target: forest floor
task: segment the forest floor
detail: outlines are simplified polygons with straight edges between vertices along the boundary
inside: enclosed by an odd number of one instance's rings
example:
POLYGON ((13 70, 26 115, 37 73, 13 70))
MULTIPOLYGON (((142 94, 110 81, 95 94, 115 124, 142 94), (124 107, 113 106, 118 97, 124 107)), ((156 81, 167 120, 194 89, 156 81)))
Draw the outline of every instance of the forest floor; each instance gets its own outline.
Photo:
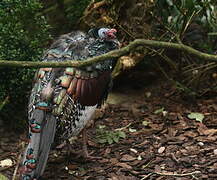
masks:
MULTIPOLYGON (((217 97, 209 98, 194 99, 184 98, 179 94, 169 85, 163 83, 138 89, 126 87, 120 88, 114 91, 111 95, 106 106, 105 111, 98 111, 94 127, 88 128, 88 150, 92 156, 96 156, 100 159, 94 160, 87 160, 83 158, 79 158, 74 155, 69 155, 66 148, 51 151, 48 164, 44 174, 44 179, 60 180, 64 179, 69 180, 73 179, 78 180, 147 180, 179 180, 202 179, 217 179, 217 97), (197 112, 201 113, 205 116, 202 123, 193 119, 188 119, 188 114, 192 112, 197 112)), ((0 167, 0 173, 6 176, 11 180, 21 148, 20 144, 25 138, 24 133, 20 135, 1 129, 0 134, 1 139, 0 146, 0 160, 12 159, 13 163, 12 167, 0 167)), ((82 150, 82 139, 80 136, 72 142, 72 148, 76 151, 82 150)))

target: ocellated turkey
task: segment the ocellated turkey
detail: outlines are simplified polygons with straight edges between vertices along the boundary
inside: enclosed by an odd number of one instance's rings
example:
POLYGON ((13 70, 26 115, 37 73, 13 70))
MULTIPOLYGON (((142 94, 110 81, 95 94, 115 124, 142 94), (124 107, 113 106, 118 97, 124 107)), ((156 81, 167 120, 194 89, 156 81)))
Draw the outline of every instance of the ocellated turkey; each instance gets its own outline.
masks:
MULTIPOLYGON (((72 67, 62 68, 40 68, 36 73, 34 80, 34 84, 29 101, 28 109, 29 131, 29 143, 24 153, 22 165, 22 174, 21 176, 23 180, 37 179, 41 177, 45 168, 51 146, 55 140, 55 144, 60 143, 69 138, 78 135, 83 129, 94 113, 96 108, 100 106, 106 99, 111 86, 111 72, 115 64, 114 59, 110 59, 79 68, 72 67)), ((59 62, 69 60, 84 60, 91 57, 98 56, 118 48, 120 44, 116 38, 116 30, 107 28, 94 28, 87 33, 76 31, 60 36, 45 53, 41 61, 55 61, 59 62)))

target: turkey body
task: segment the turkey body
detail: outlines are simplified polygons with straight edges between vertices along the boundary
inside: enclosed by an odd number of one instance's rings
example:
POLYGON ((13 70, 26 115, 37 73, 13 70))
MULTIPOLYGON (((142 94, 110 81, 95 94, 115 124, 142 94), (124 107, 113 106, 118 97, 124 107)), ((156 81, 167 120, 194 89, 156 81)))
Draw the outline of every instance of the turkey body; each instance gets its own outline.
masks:
MULTIPOLYGON (((34 84, 29 101, 28 109, 29 131, 29 143, 24 153, 23 162, 23 170, 22 179, 24 180, 37 179, 42 176, 44 171, 52 143, 58 144, 71 137, 78 135, 81 130, 83 129, 94 113, 96 108, 102 104, 106 100, 108 92, 111 86, 111 71, 114 65, 114 59, 110 59, 103 62, 93 64, 85 67, 79 68, 70 67, 64 68, 42 68, 37 71, 34 80, 34 84)), ((63 35, 53 43, 48 51, 44 55, 42 59, 44 61, 54 61, 77 60, 81 60, 81 61, 90 57, 97 56, 118 48, 118 45, 114 39, 110 40, 98 36, 98 30, 95 30, 97 35, 92 34, 88 34, 78 31, 63 35)))

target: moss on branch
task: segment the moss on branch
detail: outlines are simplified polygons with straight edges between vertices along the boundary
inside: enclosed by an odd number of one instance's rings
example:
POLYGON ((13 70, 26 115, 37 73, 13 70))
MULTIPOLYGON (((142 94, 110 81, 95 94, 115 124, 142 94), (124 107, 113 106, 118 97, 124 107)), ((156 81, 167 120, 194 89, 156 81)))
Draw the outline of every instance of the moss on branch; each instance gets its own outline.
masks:
POLYGON ((173 49, 185 52, 193 55, 196 57, 209 61, 217 62, 217 55, 214 55, 201 52, 189 46, 181 44, 158 41, 141 39, 137 39, 127 45, 127 46, 120 49, 116 50, 110 52, 96 57, 90 58, 84 61, 83 59, 82 61, 76 60, 70 60, 62 62, 44 62, 38 61, 40 62, 20 61, 12 61, 0 60, 0 67, 10 67, 25 68, 29 68, 50 67, 80 67, 90 65, 90 64, 105 60, 111 58, 117 58, 127 54, 131 51, 136 49, 137 47, 142 46, 146 46, 150 47, 159 48, 173 49))

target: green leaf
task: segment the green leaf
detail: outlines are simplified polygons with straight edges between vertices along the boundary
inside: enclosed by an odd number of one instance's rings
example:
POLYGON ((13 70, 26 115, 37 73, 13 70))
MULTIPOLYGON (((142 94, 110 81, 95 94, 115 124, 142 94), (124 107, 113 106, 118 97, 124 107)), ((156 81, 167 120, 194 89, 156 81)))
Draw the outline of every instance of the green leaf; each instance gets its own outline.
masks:
POLYGON ((194 10, 194 4, 193 0, 185 0, 185 8, 191 9, 194 10))
POLYGON ((158 114, 163 112, 164 111, 164 107, 161 108, 154 111, 154 114, 158 114))
POLYGON ((113 142, 113 141, 112 137, 108 136, 107 137, 108 144, 112 144, 113 142))
POLYGON ((113 139, 114 142, 117 143, 119 142, 119 136, 117 135, 118 136, 114 136, 113 139))
POLYGON ((195 119, 197 121, 201 122, 201 124, 204 118, 204 115, 201 113, 195 112, 193 112, 187 115, 189 116, 186 116, 190 119, 195 119))
POLYGON ((7 177, 0 173, 0 180, 9 180, 7 177))
POLYGON ((166 1, 169 6, 173 6, 173 1, 171 0, 166 0, 166 1))
POLYGON ((150 122, 145 120, 141 123, 145 126, 148 126, 150 122))
POLYGON ((98 143, 104 144, 106 143, 111 144, 115 142, 116 143, 118 143, 120 139, 121 138, 125 138, 126 136, 127 135, 123 132, 119 130, 120 131, 108 131, 104 129, 106 127, 104 126, 103 125, 103 129, 100 129, 99 125, 97 128, 97 134, 96 138, 98 143))
POLYGON ((106 143, 107 141, 107 139, 105 138, 101 138, 103 139, 98 139, 98 142, 102 144, 106 143))
POLYGON ((119 133, 119 137, 124 138, 126 138, 126 136, 125 132, 121 131, 119 131, 118 135, 119 133))
POLYGON ((107 126, 103 125, 99 125, 98 127, 99 129, 103 129, 107 126))
POLYGON ((129 132, 136 132, 138 130, 131 128, 129 128, 129 132))

